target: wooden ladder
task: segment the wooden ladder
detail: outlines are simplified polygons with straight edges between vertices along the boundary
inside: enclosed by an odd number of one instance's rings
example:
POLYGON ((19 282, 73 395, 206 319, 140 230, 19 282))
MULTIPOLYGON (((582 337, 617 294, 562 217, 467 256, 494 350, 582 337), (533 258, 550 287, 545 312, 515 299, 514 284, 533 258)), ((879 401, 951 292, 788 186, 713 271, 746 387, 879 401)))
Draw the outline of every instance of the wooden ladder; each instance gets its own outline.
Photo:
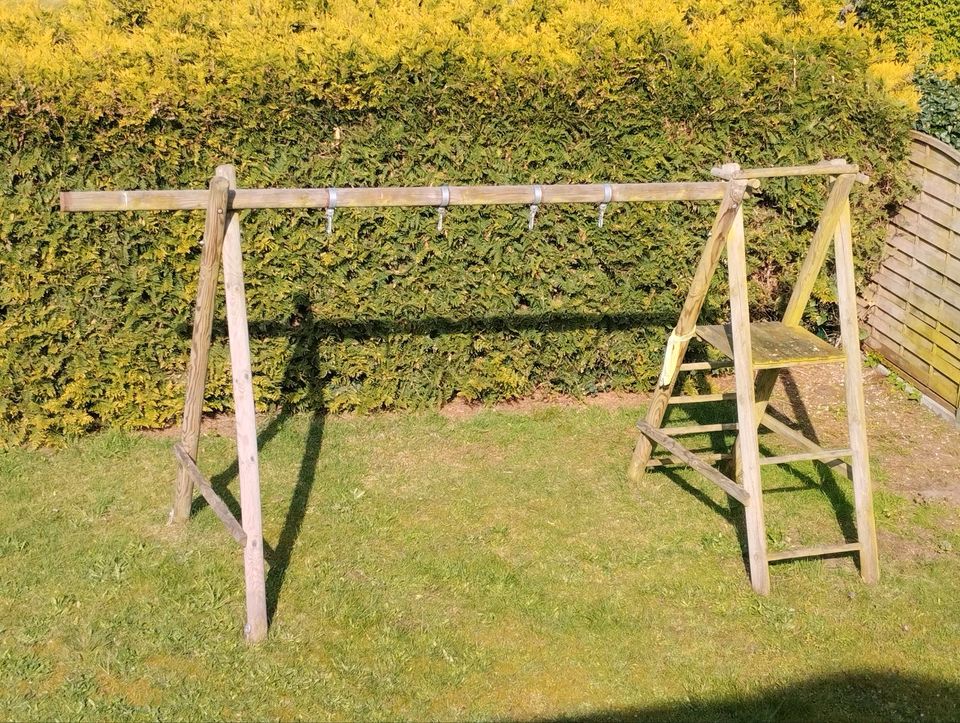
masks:
POLYGON ((854 183, 866 178, 841 159, 809 167, 743 170, 732 164, 713 171, 731 182, 707 241, 677 323, 668 340, 661 376, 645 418, 637 423, 640 431, 630 469, 631 480, 639 481, 646 469, 674 463, 691 467, 726 492, 745 508, 749 570, 754 591, 768 594, 770 561, 858 552, 862 579, 875 584, 879 574, 865 418, 853 260, 849 196, 854 183), (750 322, 742 203, 748 181, 769 176, 832 175, 835 179, 781 322, 750 322), (815 459, 844 472, 853 483, 857 541, 771 553, 767 552, 760 470, 763 465, 782 464, 815 459), (826 449, 766 412, 780 370, 791 366, 844 362, 849 447, 826 449), (842 349, 834 347, 800 326, 802 316, 833 239, 834 243, 842 349), (669 405, 736 401, 737 423, 666 427, 662 425, 669 405), (726 325, 699 325, 695 324, 725 246, 727 250, 731 319, 726 325), (673 395, 679 373, 715 369, 733 366, 736 392, 724 394, 673 395), (677 436, 734 430, 737 437, 727 453, 696 454, 677 442, 677 436), (760 426, 800 446, 801 452, 761 458, 757 432, 760 426), (718 351, 725 359, 713 362, 682 362, 693 336, 718 351), (669 453, 664 457, 651 457, 655 445, 669 453))

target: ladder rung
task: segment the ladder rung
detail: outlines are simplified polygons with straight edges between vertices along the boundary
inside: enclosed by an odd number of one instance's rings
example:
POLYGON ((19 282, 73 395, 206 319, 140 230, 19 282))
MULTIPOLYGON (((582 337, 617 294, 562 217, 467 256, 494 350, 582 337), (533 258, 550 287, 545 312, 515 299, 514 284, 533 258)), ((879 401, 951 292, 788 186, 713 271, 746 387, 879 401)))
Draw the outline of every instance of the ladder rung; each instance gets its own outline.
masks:
POLYGON ((735 431, 739 428, 737 423, 719 423, 715 424, 691 425, 666 428, 660 428, 659 431, 668 436, 678 436, 723 431, 735 431))
POLYGON ((723 360, 699 362, 692 362, 684 363, 679 366, 679 371, 700 371, 730 368, 734 365, 732 360, 723 360))
POLYGON ((809 547, 772 553, 768 554, 767 558, 769 562, 798 558, 828 556, 833 555, 859 551, 860 547, 860 543, 847 543, 845 544, 809 547))
POLYGON ((721 401, 736 400, 736 393, 717 393, 693 395, 680 395, 669 398, 669 404, 693 404, 707 402, 714 402, 721 401))
POLYGON ((664 430, 655 428, 642 420, 637 422, 638 429, 655 443, 661 446, 712 482, 720 487, 729 495, 745 506, 750 503, 750 494, 733 480, 704 462, 678 442, 664 434, 664 430))
MULTIPOLYGON (((655 467, 681 465, 685 465, 687 463, 674 456, 670 455, 666 455, 661 457, 653 457, 647 463, 647 467, 655 467)), ((732 459, 734 455, 727 453, 706 453, 700 454, 692 453, 699 459, 704 462, 712 462, 732 459)))
POLYGON ((839 458, 852 456, 852 450, 848 448, 838 448, 836 449, 823 449, 818 451, 795 453, 760 458, 760 465, 772 465, 811 460, 834 460, 839 458))
MULTIPOLYGON (((811 451, 819 453, 824 452, 823 448, 797 431, 773 417, 768 412, 763 415, 760 424, 765 428, 790 440, 811 451)), ((836 459, 825 462, 828 467, 842 467, 844 473, 847 478, 852 480, 852 465, 842 459, 836 459)))

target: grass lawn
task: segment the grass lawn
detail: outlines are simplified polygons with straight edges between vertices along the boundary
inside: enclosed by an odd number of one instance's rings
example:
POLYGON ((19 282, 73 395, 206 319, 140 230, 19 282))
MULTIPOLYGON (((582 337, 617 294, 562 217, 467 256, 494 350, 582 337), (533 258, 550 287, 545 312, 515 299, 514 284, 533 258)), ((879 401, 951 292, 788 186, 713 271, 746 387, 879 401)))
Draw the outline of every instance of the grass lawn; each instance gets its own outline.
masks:
MULTIPOLYGON (((936 501, 919 504, 892 485, 880 443, 875 468, 882 582, 873 588, 862 584, 852 557, 782 563, 772 567, 772 595, 753 595, 741 556, 740 508, 689 471, 651 474, 635 489, 624 480, 639 406, 554 405, 448 414, 432 412, 359 418, 283 417, 264 423, 261 438, 265 538, 275 552, 267 578, 273 622, 267 643, 253 649, 242 642, 243 599, 241 553, 209 509, 198 502, 192 523, 177 530, 164 524, 174 471, 170 437, 103 432, 55 452, 12 451, 0 454, 0 714, 3 719, 231 719, 566 718, 908 720, 960 719, 960 540, 956 506, 936 501)), ((843 541, 853 520, 850 485, 807 462, 764 471, 770 548, 843 541)), ((231 439, 208 433, 201 441, 201 466, 233 506, 237 489, 231 439)))

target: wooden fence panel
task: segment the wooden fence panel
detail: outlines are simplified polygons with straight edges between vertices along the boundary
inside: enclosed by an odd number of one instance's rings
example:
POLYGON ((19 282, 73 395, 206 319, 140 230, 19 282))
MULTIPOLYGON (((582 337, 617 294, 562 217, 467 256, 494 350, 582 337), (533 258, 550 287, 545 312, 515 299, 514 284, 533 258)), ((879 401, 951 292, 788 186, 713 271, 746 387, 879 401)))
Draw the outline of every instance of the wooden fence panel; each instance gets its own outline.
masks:
POLYGON ((906 203, 889 225, 883 262, 864 295, 862 307, 867 335, 864 346, 877 352, 906 379, 960 420, 960 151, 930 136, 913 131, 910 158, 914 180, 921 189, 917 197, 906 203))

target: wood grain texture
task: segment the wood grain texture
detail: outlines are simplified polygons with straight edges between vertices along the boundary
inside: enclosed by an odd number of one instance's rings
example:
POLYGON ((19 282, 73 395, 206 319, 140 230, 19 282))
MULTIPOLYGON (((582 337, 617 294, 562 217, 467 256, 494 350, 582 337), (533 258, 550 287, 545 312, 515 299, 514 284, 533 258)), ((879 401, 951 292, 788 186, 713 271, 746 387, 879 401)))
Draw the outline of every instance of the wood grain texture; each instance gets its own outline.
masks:
POLYGON ((696 404, 712 402, 727 401, 733 401, 737 398, 735 393, 704 393, 702 394, 672 396, 669 400, 670 405, 696 404))
POLYGON ((881 268, 874 276, 866 294, 869 301, 863 314, 867 331, 865 346, 882 356, 888 365, 948 410, 960 417, 960 373, 956 349, 960 336, 960 181, 960 151, 922 133, 913 132, 910 152, 911 172, 921 192, 903 206, 889 224, 881 268))
MULTIPOLYGON (((647 463, 647 468, 665 467, 672 466, 690 466, 684 461, 671 455, 653 456, 647 463)), ((706 463, 714 462, 729 458, 729 454, 725 453, 712 453, 694 453, 697 458, 706 463)))
POLYGON ((723 167, 716 167, 711 171, 714 176, 730 180, 824 175, 859 174, 859 167, 842 159, 835 159, 811 165, 783 167, 747 168, 730 171, 723 167))
POLYGON ((852 480, 852 469, 848 461, 842 457, 827 459, 827 450, 805 436, 769 414, 765 414, 762 418, 760 424, 767 429, 811 452, 817 454, 817 459, 832 468, 838 468, 847 478, 852 480))
POLYGON ((777 465, 803 461, 836 460, 834 459, 850 456, 853 452, 848 448, 832 448, 815 451, 791 453, 760 458, 761 465, 777 465))
POLYGON ((852 243, 852 233, 849 202, 844 207, 835 235, 835 253, 837 276, 838 306, 843 347, 846 353, 845 374, 846 407, 850 447, 853 453, 851 459, 858 540, 860 544, 860 569, 863 580, 870 585, 879 580, 879 568, 872 484, 870 475, 865 406, 862 379, 862 362, 861 357, 852 243))
MULTIPOLYGON (((247 537, 244 549, 244 573, 246 593, 246 622, 244 633, 248 642, 255 643, 265 639, 267 632, 267 618, 260 485, 255 405, 254 401, 247 312, 244 287, 240 219, 235 211, 228 214, 222 253, 236 430, 242 525, 247 537)), ((235 187, 235 173, 232 166, 220 166, 216 174, 227 179, 231 188, 235 187)))
MULTIPOLYGON (((837 177, 828 195, 806 254, 802 263, 781 320, 784 325, 798 327, 826 258, 842 211, 854 184, 855 175, 848 174, 837 177)), ((762 418, 774 389, 779 375, 779 368, 775 365, 761 365, 755 384, 756 420, 762 418)), ((739 465, 735 443, 733 459, 724 464, 723 469, 729 476, 738 477, 739 465)))
POLYGON ((768 594, 770 589, 759 455, 758 429, 754 401, 754 374, 752 356, 743 216, 741 210, 736 216, 727 237, 727 251, 731 314, 732 340, 739 429, 736 454, 740 464, 741 476, 738 480, 750 496, 750 502, 745 505, 748 556, 752 588, 759 594, 768 594))
POLYGON ((657 429, 642 420, 637 422, 638 427, 644 435, 653 439, 677 458, 725 491, 729 495, 745 506, 750 503, 750 494, 732 480, 726 477, 680 444, 666 435, 662 429, 657 429))
MULTIPOLYGON (((791 366, 836 362, 844 359, 844 352, 803 328, 788 326, 780 322, 753 322, 751 326, 751 336, 754 369, 773 369, 791 366)), ((733 358, 732 341, 732 329, 730 324, 723 325, 701 325, 696 328, 698 337, 729 357, 733 358)))
POLYGON ((816 546, 806 547, 772 553, 768 554, 768 561, 773 562, 793 559, 828 556, 851 553, 859 551, 861 546, 857 543, 841 543, 843 544, 816 546))
MULTIPOLYGON (((673 333, 680 337, 688 336, 693 332, 726 242, 727 235, 741 209, 747 186, 743 181, 730 182, 706 241, 673 333)), ((653 428, 660 428, 682 364, 674 368, 668 384, 656 388, 644 418, 645 423, 653 428)), ((653 440, 645 434, 640 434, 637 440, 628 471, 628 479, 637 484, 641 479, 653 449, 653 440)), ((682 361, 690 341, 681 341, 678 359, 682 361)))
POLYGON ((734 431, 738 429, 738 423, 734 422, 729 422, 725 423, 718 423, 702 424, 668 427, 660 427, 659 429, 664 435, 672 437, 721 432, 724 431, 734 431))
MULTIPOLYGON (((199 210, 206 206, 207 191, 199 190, 130 190, 126 191, 74 191, 60 193, 60 205, 63 212, 101 211, 199 210)), ((612 183, 612 203, 633 202, 703 201, 723 199, 728 183, 708 180, 704 182, 650 183, 612 183)), ((438 207, 444 202, 441 187, 336 188, 336 208, 348 208, 410 206, 438 207)), ((235 189, 229 195, 229 209, 326 208, 329 202, 328 188, 304 188, 300 189, 235 189)), ((534 201, 534 185, 505 186, 449 186, 449 206, 463 206, 501 204, 529 205, 534 201)), ((605 184, 542 184, 542 204, 575 203, 599 204, 604 201, 605 184)))
MULTIPOLYGON (((210 348, 213 316, 226 218, 227 196, 229 185, 226 179, 215 176, 210 182, 203 247, 201 253, 197 295, 195 306, 181 430, 180 443, 189 457, 195 460, 198 455, 199 436, 203 407, 203 400, 210 348)), ((185 522, 189 517, 193 494, 193 479, 182 463, 178 468, 169 520, 172 524, 185 522)))
POLYGON ((174 444, 174 454, 181 468, 185 469, 214 513, 223 523, 231 535, 241 546, 245 546, 247 537, 241 525, 236 519, 222 499, 213 489, 197 466, 195 460, 184 448, 181 444, 174 444))

